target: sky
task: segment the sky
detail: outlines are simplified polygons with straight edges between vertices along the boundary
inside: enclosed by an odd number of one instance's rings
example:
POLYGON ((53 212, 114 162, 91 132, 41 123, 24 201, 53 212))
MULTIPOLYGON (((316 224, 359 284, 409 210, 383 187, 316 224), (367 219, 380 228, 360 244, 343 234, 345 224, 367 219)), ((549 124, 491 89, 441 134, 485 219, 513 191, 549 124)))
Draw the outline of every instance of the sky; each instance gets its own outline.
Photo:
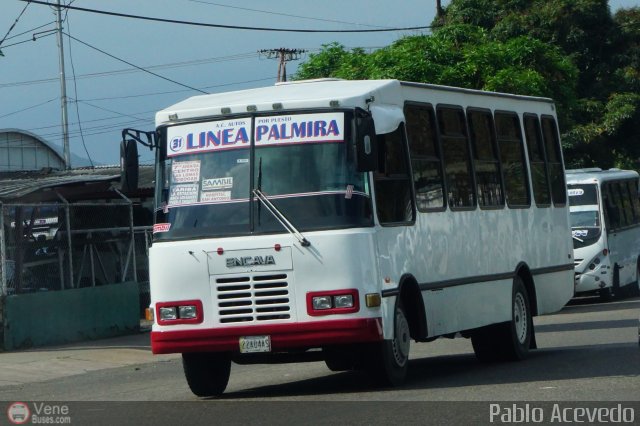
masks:
MULTIPOLYGON (((418 30, 360 33, 310 33, 216 28, 151 21, 69 10, 63 13, 63 42, 68 103, 69 140, 73 167, 88 164, 77 157, 90 158, 94 165, 118 164, 121 130, 126 127, 153 131, 155 112, 201 92, 216 93, 273 85, 276 81, 278 62, 257 53, 263 49, 290 48, 317 52, 322 45, 336 41, 349 48, 360 47, 373 50, 390 44, 405 35, 425 33, 429 30, 418 30), (165 78, 142 71, 136 67, 145 69, 165 78)), ((296 0, 246 0, 242 2, 221 0, 59 0, 62 4, 117 13, 183 21, 248 27, 325 30, 356 30, 429 26, 435 14, 435 0, 326 0, 313 2, 296 0)), ((7 34, 0 48, 4 56, 0 56, 0 129, 16 128, 34 133, 62 150, 61 97, 58 47, 55 32, 55 10, 49 6, 15 0, 3 0, 0 9, 0 40, 7 34)), ((640 0, 609 0, 611 10, 640 6, 640 0)), ((153 162, 153 154, 146 148, 140 147, 141 163, 153 162)), ((301 60, 287 63, 287 75, 292 76, 301 60)))

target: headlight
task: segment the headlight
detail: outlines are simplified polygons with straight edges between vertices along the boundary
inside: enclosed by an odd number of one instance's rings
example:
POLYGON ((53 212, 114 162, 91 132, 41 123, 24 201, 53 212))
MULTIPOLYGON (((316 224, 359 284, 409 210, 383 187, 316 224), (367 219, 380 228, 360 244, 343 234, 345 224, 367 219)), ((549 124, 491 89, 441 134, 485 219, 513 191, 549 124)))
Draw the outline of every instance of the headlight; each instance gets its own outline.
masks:
POLYGON ((313 309, 318 310, 330 309, 332 306, 331 300, 331 296, 315 296, 317 297, 313 297, 312 301, 313 305, 313 309))
POLYGON ((181 319, 189 319, 196 318, 197 316, 197 311, 196 306, 190 305, 186 305, 188 306, 179 306, 178 311, 180 320, 181 319))
POLYGON ((159 309, 160 319, 165 320, 173 320, 177 319, 177 314, 176 307, 160 307, 159 309))
POLYGON ((346 308, 353 307, 353 296, 350 294, 346 295, 342 295, 334 296, 335 308, 346 308))

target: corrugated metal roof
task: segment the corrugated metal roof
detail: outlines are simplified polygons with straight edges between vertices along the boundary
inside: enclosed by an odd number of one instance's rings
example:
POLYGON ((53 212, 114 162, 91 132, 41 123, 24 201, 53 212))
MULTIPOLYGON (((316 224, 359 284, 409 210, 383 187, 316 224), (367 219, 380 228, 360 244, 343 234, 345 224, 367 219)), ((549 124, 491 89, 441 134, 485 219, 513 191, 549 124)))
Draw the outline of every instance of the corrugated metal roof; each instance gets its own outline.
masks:
MULTIPOLYGON (((13 201, 49 188, 76 186, 83 186, 88 183, 97 183, 102 182, 106 184, 120 181, 120 169, 116 166, 104 166, 106 167, 84 168, 72 169, 64 171, 44 170, 33 172, 0 172, 0 201, 13 201)), ((154 188, 153 175, 153 166, 141 166, 139 176, 139 188, 148 190, 154 188)))

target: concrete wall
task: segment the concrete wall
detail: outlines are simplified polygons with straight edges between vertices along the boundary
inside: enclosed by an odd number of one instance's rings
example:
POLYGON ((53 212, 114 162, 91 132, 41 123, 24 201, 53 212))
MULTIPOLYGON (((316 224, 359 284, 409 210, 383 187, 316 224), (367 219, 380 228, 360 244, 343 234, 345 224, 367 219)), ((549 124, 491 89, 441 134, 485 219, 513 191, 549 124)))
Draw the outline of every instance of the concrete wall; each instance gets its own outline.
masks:
POLYGON ((4 322, 3 350, 10 350, 108 337, 139 331, 139 292, 137 283, 130 282, 95 287, 14 295, 4 297, 4 309, 0 308, 4 322))

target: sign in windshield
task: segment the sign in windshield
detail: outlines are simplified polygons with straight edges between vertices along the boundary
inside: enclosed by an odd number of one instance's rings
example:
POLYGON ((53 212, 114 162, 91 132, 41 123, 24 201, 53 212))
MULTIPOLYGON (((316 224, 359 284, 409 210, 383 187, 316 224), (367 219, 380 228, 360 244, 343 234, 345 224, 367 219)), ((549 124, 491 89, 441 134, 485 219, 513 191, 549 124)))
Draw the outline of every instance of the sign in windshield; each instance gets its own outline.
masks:
POLYGON ((575 184, 571 185, 568 185, 568 191, 570 206, 594 205, 598 204, 597 188, 597 184, 575 184))
MULTIPOLYGON (((256 147, 263 146, 277 146, 297 144, 330 143, 344 142, 344 113, 318 113, 317 114, 265 116, 255 118, 255 127, 254 138, 256 147)), ((251 117, 200 123, 169 128, 167 140, 167 157, 226 150, 248 148, 250 143, 251 125, 251 117)))
POLYGON ((156 238, 184 238, 278 232, 282 232, 282 225, 264 210, 258 201, 251 196, 252 188, 260 189, 279 210, 302 231, 358 226, 371 226, 372 214, 367 175, 356 170, 352 146, 353 137, 351 112, 324 112, 243 117, 205 122, 190 123, 167 127, 159 163, 157 192, 156 224, 163 225, 154 230, 156 238))

